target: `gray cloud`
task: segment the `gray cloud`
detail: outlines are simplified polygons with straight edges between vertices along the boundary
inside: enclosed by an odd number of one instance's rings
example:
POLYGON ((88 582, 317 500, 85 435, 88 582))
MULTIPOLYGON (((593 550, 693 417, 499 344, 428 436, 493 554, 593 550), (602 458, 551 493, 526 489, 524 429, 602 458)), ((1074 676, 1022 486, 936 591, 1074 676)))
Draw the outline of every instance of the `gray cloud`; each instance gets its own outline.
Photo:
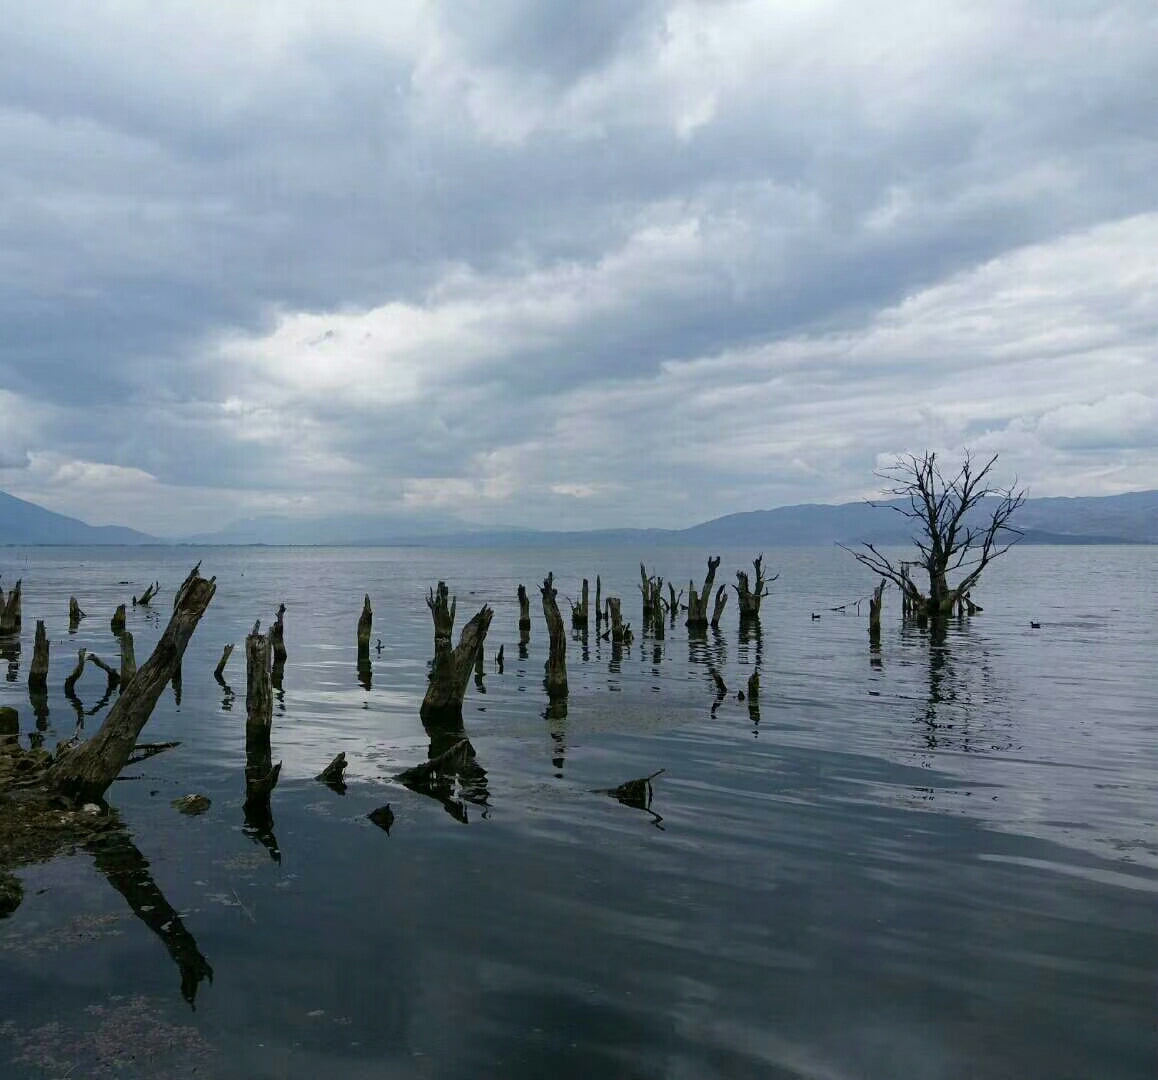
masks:
POLYGON ((549 4, 507 0, 498 4, 244 6, 213 4, 92 10, 47 2, 0 28, 0 141, 0 386, 9 396, 0 448, 0 487, 84 516, 175 532, 253 510, 448 505, 481 520, 685 523, 713 512, 860 494, 879 455, 918 443, 998 445, 1041 494, 1158 485, 1158 452, 1146 435, 1154 401, 1153 177, 1158 170, 1156 27, 1149 3, 1073 4, 776 7, 758 2, 549 4))

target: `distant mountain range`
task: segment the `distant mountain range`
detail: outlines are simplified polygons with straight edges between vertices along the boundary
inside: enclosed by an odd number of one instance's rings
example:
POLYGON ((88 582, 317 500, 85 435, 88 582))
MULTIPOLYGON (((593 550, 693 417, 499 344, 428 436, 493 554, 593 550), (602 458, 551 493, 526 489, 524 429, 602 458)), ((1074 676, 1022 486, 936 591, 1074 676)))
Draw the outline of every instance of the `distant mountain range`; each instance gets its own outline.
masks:
MULTIPOLYGON (((556 532, 521 529, 476 529, 448 519, 359 515, 304 519, 266 517, 237 522, 220 531, 176 540, 155 538, 134 530, 115 526, 94 527, 0 492, 0 545, 125 545, 182 543, 203 545, 432 546, 525 546, 564 544, 729 547, 819 546, 866 541, 882 544, 904 544, 912 534, 911 523, 885 505, 874 506, 861 502, 836 505, 810 504, 728 515, 681 530, 632 529, 556 532)), ((1029 499, 1014 518, 1028 543, 1080 544, 1103 543, 1158 543, 1158 490, 1103 497, 1029 499)), ((984 504, 977 516, 988 516, 984 504)))

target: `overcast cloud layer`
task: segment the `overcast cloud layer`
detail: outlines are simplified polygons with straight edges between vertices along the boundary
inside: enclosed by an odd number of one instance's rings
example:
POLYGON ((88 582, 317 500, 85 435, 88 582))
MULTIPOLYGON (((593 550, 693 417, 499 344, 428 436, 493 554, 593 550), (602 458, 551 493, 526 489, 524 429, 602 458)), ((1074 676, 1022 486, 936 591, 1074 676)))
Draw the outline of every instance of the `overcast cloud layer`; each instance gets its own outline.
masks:
POLYGON ((734 510, 851 499, 876 491, 873 469, 906 449, 999 450, 1005 480, 1015 473, 1034 495, 1099 494, 1158 486, 1158 12, 1153 0, 860 3, 462 0, 452 3, 37 2, 8 13, 0 35, 0 488, 96 523, 120 522, 162 534, 200 532, 255 513, 453 512, 470 521, 572 528, 620 525, 682 526, 734 510))

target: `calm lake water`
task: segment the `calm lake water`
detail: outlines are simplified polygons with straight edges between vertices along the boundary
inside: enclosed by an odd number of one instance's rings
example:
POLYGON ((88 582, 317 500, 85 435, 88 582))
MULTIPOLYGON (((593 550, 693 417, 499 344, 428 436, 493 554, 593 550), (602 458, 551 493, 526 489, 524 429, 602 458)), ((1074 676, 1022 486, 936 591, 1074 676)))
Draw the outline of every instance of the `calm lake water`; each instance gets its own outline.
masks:
MULTIPOLYGON (((219 589, 186 654, 180 704, 167 689, 142 739, 183 744, 133 767, 110 791, 139 852, 113 863, 82 853, 21 871, 25 902, 0 928, 0 1075, 7 1077, 396 1077, 1154 1078, 1158 1061, 1158 548, 1019 548, 993 566, 975 594, 985 614, 952 626, 942 646, 901 625, 897 591, 887 593, 881 651, 869 652, 866 612, 830 610, 869 593, 873 579, 840 550, 774 549, 761 635, 741 640, 733 595, 720 632, 690 642, 681 621, 660 643, 639 635, 638 560, 679 582, 704 578, 704 550, 0 549, 0 585, 24 577, 23 653, 0 663, 0 704, 19 708, 24 736, 50 745, 73 732, 78 715, 61 688, 81 645, 115 661, 109 615, 155 577, 164 587, 155 614, 129 609, 139 662, 152 650, 178 582, 199 557, 219 589), (424 590, 442 577, 459 599, 456 631, 484 601, 495 608, 482 687, 470 686, 463 715, 483 775, 441 803, 391 779, 426 758, 431 742, 418 717, 433 640, 424 590), (288 665, 275 705, 272 751, 285 764, 272 800, 273 834, 244 830, 244 636, 258 616, 266 626, 284 600, 288 665), (547 638, 536 586, 549 569, 572 597, 583 574, 621 597, 638 638, 621 656, 595 637, 569 643, 570 698, 565 716, 549 716, 542 678, 547 638), (48 717, 39 733, 25 686, 36 618, 46 618, 53 649, 48 717), (358 681, 354 627, 367 591, 375 611, 371 687, 358 681), (650 811, 622 804, 601 791, 659 770, 650 811), (532 590, 534 627, 525 657, 518 650, 516 586, 532 590), (350 762, 344 796, 313 779, 339 750, 350 762), (758 716, 735 697, 757 665, 763 680, 758 716), (204 816, 184 817, 169 802, 193 791, 213 800, 204 816), (211 675, 227 641, 239 643, 225 675, 236 697, 211 675), (66 633, 69 594, 91 614, 76 635, 66 633), (366 817, 387 802, 396 818, 388 835, 366 817), (709 662, 731 689, 717 706, 709 662)), ((105 678, 89 668, 77 688, 87 711, 99 705, 105 678)), ((755 552, 728 552, 717 580, 731 582, 755 552)))

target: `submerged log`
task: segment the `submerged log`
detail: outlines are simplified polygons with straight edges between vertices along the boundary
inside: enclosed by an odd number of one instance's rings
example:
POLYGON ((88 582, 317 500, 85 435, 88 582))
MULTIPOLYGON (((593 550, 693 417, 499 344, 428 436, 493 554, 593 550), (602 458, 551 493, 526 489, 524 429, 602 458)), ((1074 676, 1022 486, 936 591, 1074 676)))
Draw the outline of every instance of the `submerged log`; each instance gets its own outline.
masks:
POLYGON ((421 708, 421 714, 424 719, 447 714, 461 713, 462 704, 477 653, 482 649, 494 611, 486 604, 480 610, 462 629, 458 644, 454 649, 437 647, 427 690, 421 708))
POLYGON ((71 596, 69 603, 69 633, 75 632, 78 629, 80 621, 86 617, 86 613, 81 609, 75 596, 71 596))
POLYGON ((440 580, 435 588, 429 589, 426 601, 432 615, 434 626, 434 640, 436 655, 443 648, 450 649, 456 612, 457 597, 450 597, 448 588, 444 582, 440 580))
POLYGON ((686 627, 691 628, 706 628, 709 624, 707 609, 715 579, 716 572, 720 564, 720 556, 708 558, 708 571, 702 589, 698 593, 693 582, 689 581, 686 627))
POLYGON ((566 667, 566 635, 557 602, 557 591, 553 585, 553 573, 549 573, 541 585, 542 603, 549 634, 549 655, 545 667, 545 685, 549 698, 553 699, 566 696, 568 692, 568 683, 566 667))
POLYGON ((716 593, 713 613, 710 621, 710 625, 713 630, 718 629, 721 617, 727 603, 728 595, 725 585, 720 585, 716 593))
POLYGON ((22 579, 16 582, 9 594, 6 601, 0 606, 0 635, 12 634, 16 633, 21 629, 22 579))
POLYGON ((114 635, 118 635, 126 628, 126 605, 122 603, 116 609, 110 621, 110 629, 114 635))
POLYGON ((770 580, 766 578, 763 565, 763 553, 752 561, 755 572, 754 585, 745 571, 737 571, 737 585, 733 586, 737 592, 740 617, 742 622, 758 619, 762 600, 769 592, 767 586, 778 578, 779 574, 774 575, 770 580))
POLYGON ((214 671, 214 677, 220 683, 224 683, 224 672, 235 646, 233 643, 229 643, 224 646, 221 657, 214 671))
POLYGON ((127 629, 121 634, 120 643, 120 685, 123 693, 124 688, 135 675, 137 670, 137 665, 135 657, 134 642, 132 634, 127 629))
POLYGON ((29 670, 28 685, 30 691, 46 691, 49 666, 49 646, 44 621, 39 619, 36 625, 33 655, 29 670))
POLYGON ((615 788, 607 789, 597 789, 597 793, 608 795, 621 803, 638 809, 649 810, 653 796, 652 781, 666 770, 661 768, 648 776, 628 781, 615 788))
POLYGON ((370 641, 372 630, 373 614, 369 595, 366 593, 362 611, 359 617, 357 625, 357 648, 359 661, 369 659, 370 641))
POLYGON ((179 664, 190 639, 216 590, 215 578, 203 579, 195 567, 178 591, 173 614, 155 649, 109 712, 98 732, 83 744, 59 757, 49 771, 48 782, 53 789, 71 798, 83 801, 98 801, 125 765, 166 684, 179 664))
POLYGON ((581 588, 581 598, 578 604, 571 602, 572 627, 578 629, 586 629, 589 624, 589 583, 587 578, 583 578, 581 588))

